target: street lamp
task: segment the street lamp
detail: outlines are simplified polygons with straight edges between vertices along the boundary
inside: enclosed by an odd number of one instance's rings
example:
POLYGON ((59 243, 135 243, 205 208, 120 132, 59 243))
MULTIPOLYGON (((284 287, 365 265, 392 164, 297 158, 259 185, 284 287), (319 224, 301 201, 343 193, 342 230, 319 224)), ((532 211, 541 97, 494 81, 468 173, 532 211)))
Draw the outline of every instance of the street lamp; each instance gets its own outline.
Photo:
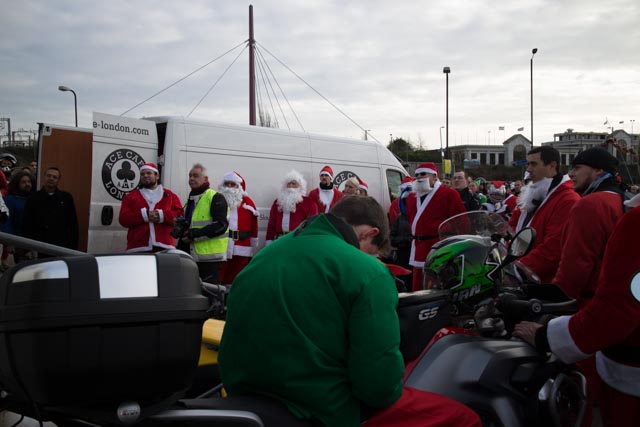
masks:
POLYGON ((537 48, 533 48, 532 51, 532 56, 530 60, 530 98, 531 106, 530 104, 531 110, 530 112, 531 116, 531 142, 532 148, 534 143, 533 138, 533 58, 535 54, 536 54, 538 50, 537 48))
POLYGON ((451 73, 450 67, 446 66, 443 68, 443 72, 446 76, 446 124, 445 122, 446 130, 446 153, 445 158, 449 160, 449 133, 448 110, 448 78, 450 71, 451 73))
POLYGON ((58 90, 65 92, 67 91, 72 92, 72 93, 74 97, 75 119, 75 127, 78 127, 77 112, 77 99, 75 91, 68 87, 62 85, 58 87, 58 90))
POLYGON ((635 120, 636 119, 630 119, 631 125, 631 135, 633 135, 633 128, 635 120))

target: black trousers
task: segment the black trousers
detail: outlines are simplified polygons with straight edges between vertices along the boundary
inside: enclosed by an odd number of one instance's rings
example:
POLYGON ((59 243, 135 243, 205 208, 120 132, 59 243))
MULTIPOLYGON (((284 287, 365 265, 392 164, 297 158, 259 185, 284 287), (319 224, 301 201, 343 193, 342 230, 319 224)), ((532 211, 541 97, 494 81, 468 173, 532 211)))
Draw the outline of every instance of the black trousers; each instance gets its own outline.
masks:
POLYGON ((200 277, 203 282, 214 284, 220 284, 220 273, 222 262, 197 262, 200 277))

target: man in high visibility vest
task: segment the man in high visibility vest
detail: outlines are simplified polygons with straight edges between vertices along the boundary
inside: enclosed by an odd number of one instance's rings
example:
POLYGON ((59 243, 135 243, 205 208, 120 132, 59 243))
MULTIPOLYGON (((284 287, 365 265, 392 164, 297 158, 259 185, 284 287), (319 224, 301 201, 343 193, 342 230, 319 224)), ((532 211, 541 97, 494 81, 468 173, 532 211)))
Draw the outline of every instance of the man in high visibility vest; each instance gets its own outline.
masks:
POLYGON ((226 259, 228 240, 228 222, 227 218, 228 210, 227 203, 223 195, 210 188, 208 178, 205 167, 197 162, 189 172, 189 185, 191 189, 188 199, 184 206, 184 214, 185 224, 189 224, 189 228, 177 233, 182 236, 177 247, 191 255, 197 263, 201 280, 211 283, 220 283, 220 269, 222 264, 226 259))

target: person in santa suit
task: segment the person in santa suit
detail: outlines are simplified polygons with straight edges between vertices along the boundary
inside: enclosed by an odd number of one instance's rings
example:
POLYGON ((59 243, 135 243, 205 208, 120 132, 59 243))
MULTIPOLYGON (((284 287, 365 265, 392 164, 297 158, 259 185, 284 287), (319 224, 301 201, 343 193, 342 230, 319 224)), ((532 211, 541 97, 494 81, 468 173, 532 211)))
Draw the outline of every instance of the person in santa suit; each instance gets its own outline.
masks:
POLYGON ((283 235, 293 230, 306 218, 318 214, 318 206, 311 198, 306 196, 306 182, 301 174, 297 170, 293 170, 286 174, 283 182, 281 191, 277 198, 273 203, 270 211, 265 244, 268 245, 274 240, 283 235))
POLYGON ((410 258, 409 264, 413 267, 413 279, 412 290, 414 291, 422 289, 423 269, 427 255, 433 244, 439 240, 438 229, 441 223, 451 217, 466 211, 458 192, 450 187, 442 186, 438 179, 438 170, 434 163, 427 162, 420 165, 416 170, 413 185, 414 191, 407 198, 406 203, 408 219, 411 225, 412 239, 410 258))
POLYGON ((505 211, 506 213, 505 217, 510 218, 516 208, 517 201, 517 197, 509 185, 506 185, 505 188, 506 192, 506 196, 502 204, 506 207, 505 211))
POLYGON ((223 181, 218 190, 225 197, 229 210, 229 237, 227 251, 227 261, 223 263, 221 271, 221 284, 230 285, 241 270, 246 266, 256 250, 258 245, 258 222, 259 212, 246 191, 246 181, 236 171, 224 173, 223 181))
MULTIPOLYGON (((628 427, 640 425, 640 258, 633 252, 640 240, 640 208, 636 207, 623 215, 615 227, 607 244, 594 297, 574 315, 555 318, 545 326, 532 322, 523 322, 515 326, 514 335, 523 339, 542 351, 553 353, 565 363, 574 363, 587 358, 595 353, 597 372, 602 380, 602 386, 599 403, 604 426, 628 427)), ((631 206, 640 205, 640 195, 624 204, 631 206)))
POLYGON ((532 182, 522 190, 519 202, 521 205, 520 212, 517 216, 516 232, 525 227, 533 227, 536 232, 536 239, 534 247, 529 254, 519 260, 533 270, 539 276, 541 283, 550 283, 556 273, 560 261, 562 233, 567 223, 571 209, 581 197, 574 191, 572 182, 567 175, 563 175, 559 170, 560 160, 560 154, 555 148, 546 145, 534 148, 527 153, 527 171, 532 182))
POLYGON ((412 189, 413 177, 407 176, 402 179, 401 184, 399 188, 400 193, 399 197, 395 198, 392 202, 390 206, 388 214, 390 227, 392 227, 401 211, 400 204, 401 200, 405 205, 406 200, 403 200, 411 193, 412 189))
POLYGON ((333 183, 333 171, 330 166, 326 165, 322 169, 319 176, 320 182, 318 188, 314 188, 309 194, 309 198, 315 202, 319 213, 328 213, 330 210, 343 196, 342 192, 335 187, 333 183))
MULTIPOLYGON (((615 179, 618 160, 606 150, 600 147, 595 147, 580 152, 573 161, 569 176, 573 182, 574 190, 583 196, 572 209, 563 232, 561 257, 558 269, 552 282, 561 288, 568 297, 577 299, 580 307, 584 307, 595 293, 606 245, 612 231, 623 213, 624 192, 615 179)), ((587 424, 590 425, 591 407, 594 400, 599 402, 600 381, 596 371, 595 358, 591 357, 577 363, 587 378, 589 403, 587 424)))
POLYGON ((175 248, 175 239, 170 235, 176 218, 182 215, 182 205, 177 195, 159 184, 159 172, 157 166, 152 163, 147 163, 140 167, 140 181, 139 188, 130 192, 123 198, 119 218, 119 222, 123 227, 128 228, 126 252, 154 252, 166 249, 175 248))
POLYGON ((369 189, 368 185, 364 180, 360 179, 359 179, 359 196, 368 196, 368 193, 369 189))

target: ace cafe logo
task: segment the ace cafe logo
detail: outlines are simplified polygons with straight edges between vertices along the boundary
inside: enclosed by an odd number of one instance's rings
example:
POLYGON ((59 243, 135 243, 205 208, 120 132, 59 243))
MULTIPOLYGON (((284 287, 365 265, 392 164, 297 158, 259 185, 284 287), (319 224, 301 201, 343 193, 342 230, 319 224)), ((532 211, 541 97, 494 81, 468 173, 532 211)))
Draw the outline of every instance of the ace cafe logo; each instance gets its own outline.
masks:
POLYGON ((140 167, 146 163, 143 157, 134 151, 129 149, 118 149, 107 156, 104 161, 102 168, 102 179, 104 187, 111 196, 118 200, 122 200, 126 194, 137 188, 140 180, 140 167))

